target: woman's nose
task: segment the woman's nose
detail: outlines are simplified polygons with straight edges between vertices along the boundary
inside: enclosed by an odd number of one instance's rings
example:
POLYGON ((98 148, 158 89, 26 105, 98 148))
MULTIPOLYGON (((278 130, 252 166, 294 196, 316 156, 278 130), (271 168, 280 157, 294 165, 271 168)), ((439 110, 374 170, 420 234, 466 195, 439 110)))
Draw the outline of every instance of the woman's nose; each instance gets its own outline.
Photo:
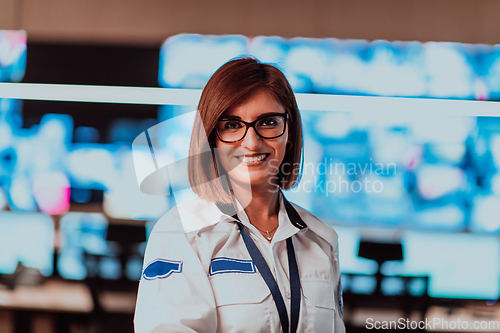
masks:
POLYGON ((241 146, 246 147, 244 148, 252 149, 260 145, 262 139, 258 135, 255 131, 255 129, 253 128, 249 128, 246 134, 241 143, 241 146))

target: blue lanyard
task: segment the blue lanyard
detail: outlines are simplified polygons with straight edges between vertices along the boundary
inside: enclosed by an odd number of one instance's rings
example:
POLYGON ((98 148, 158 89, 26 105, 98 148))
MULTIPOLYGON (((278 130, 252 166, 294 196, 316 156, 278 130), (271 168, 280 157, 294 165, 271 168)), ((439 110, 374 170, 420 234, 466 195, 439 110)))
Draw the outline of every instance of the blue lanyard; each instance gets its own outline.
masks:
MULTIPOLYGON (((290 285, 291 295, 291 309, 290 332, 287 310, 281 293, 279 289, 278 285, 261 253, 243 225, 239 220, 236 214, 232 217, 238 221, 238 225, 243 239, 249 253, 253 261, 271 292, 278 311, 283 333, 295 333, 297 330, 300 311, 301 289, 299 273, 293 243, 291 237, 286 240, 287 246, 287 251, 289 266, 290 285)), ((300 217, 293 207, 284 199, 286 209, 290 219, 293 219, 292 223, 297 227, 303 229, 305 225, 300 217)))

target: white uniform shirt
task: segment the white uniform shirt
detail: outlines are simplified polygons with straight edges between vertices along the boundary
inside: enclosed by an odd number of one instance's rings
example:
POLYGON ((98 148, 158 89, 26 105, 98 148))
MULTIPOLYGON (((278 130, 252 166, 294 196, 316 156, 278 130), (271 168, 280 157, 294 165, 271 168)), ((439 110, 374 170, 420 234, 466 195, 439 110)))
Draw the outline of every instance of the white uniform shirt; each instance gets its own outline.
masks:
MULTIPOLYGON (((281 326, 275 302, 264 280, 254 266, 235 219, 225 214, 214 204, 197 197, 184 202, 168 212, 157 222, 150 236, 145 255, 143 275, 140 282, 134 322, 136 333, 155 332, 266 332, 281 333, 281 326)), ((262 254, 277 282, 290 317, 290 287, 286 239, 292 236, 299 272, 302 291, 299 322, 297 332, 345 332, 342 316, 342 293, 337 290, 340 279, 337 244, 337 235, 333 229, 305 210, 292 204, 307 227, 300 229, 292 224, 285 210, 283 199, 280 194, 279 226, 271 243, 251 224, 243 209, 237 215, 262 254)))

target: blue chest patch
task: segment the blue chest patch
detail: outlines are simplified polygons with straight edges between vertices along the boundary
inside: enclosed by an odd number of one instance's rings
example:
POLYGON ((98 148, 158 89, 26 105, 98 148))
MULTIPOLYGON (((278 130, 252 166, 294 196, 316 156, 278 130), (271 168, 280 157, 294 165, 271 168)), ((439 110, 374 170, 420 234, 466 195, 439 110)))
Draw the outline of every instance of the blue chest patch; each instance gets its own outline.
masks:
POLYGON ((177 261, 158 258, 147 265, 147 267, 143 270, 142 277, 147 280, 161 279, 166 278, 173 273, 181 273, 182 269, 183 261, 177 261))
POLYGON ((254 264, 252 260, 245 260, 230 258, 222 257, 214 258, 211 260, 210 273, 208 274, 212 275, 226 273, 256 273, 256 269, 254 264))

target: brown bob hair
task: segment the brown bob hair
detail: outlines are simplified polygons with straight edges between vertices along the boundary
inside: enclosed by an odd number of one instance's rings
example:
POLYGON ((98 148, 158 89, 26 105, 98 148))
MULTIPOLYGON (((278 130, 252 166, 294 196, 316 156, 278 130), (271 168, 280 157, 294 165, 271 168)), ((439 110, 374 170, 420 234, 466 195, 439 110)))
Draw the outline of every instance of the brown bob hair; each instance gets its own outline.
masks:
POLYGON ((202 92, 198 107, 198 115, 195 119, 190 145, 188 165, 189 182, 194 192, 205 200, 222 204, 233 204, 228 187, 219 180, 221 176, 226 174, 218 160, 215 150, 215 142, 216 138, 215 127, 222 115, 257 90, 263 89, 271 93, 284 108, 290 117, 288 125, 291 144, 291 149, 287 150, 277 175, 277 183, 283 189, 291 189, 300 179, 302 164, 303 145, 301 120, 294 93, 284 74, 277 68, 271 65, 262 63, 253 58, 247 57, 229 61, 220 67, 212 76, 207 83, 202 92))

